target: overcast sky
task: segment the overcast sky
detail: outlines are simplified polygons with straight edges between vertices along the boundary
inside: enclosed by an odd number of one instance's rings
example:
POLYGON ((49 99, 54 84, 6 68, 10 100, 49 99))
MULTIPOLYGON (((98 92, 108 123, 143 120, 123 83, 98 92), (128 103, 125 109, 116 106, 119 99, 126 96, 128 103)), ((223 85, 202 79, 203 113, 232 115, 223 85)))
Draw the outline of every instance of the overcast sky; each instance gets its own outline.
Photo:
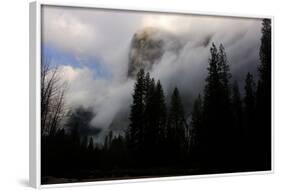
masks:
POLYGON ((132 93, 134 81, 127 78, 129 49, 132 38, 135 33, 149 27, 154 27, 171 34, 167 36, 160 34, 160 38, 165 41, 167 46, 176 40, 180 45, 180 49, 176 52, 166 48, 160 62, 152 68, 151 73, 153 77, 161 80, 167 95, 174 86, 179 87, 186 105, 190 105, 198 93, 202 92, 206 75, 209 55, 210 42, 215 42, 218 46, 221 42, 225 47, 233 77, 242 86, 245 75, 249 71, 256 75, 256 68, 259 63, 259 51, 261 32, 261 19, 255 19, 190 15, 182 15, 142 12, 94 9, 44 6, 42 14, 42 44, 43 56, 51 59, 53 64, 59 65, 61 77, 69 83, 66 98, 67 106, 72 107, 82 105, 86 107, 92 106, 97 116, 91 121, 94 126, 106 129, 111 126, 113 120, 117 122, 120 115, 127 115, 132 93))

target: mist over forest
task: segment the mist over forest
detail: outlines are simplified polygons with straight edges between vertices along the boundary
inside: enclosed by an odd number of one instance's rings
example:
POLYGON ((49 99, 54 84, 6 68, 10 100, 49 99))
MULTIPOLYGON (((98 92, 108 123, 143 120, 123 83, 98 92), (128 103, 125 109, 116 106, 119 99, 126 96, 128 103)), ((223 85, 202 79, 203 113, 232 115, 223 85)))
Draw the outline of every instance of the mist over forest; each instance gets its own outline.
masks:
POLYGON ((44 6, 42 17, 41 107, 42 182, 45 184, 57 182, 61 183, 68 182, 133 178, 140 176, 153 177, 251 171, 270 170, 271 164, 271 20, 265 19, 167 14, 157 13, 44 6))
POLYGON ((43 53, 45 58, 50 59, 52 64, 58 66, 63 79, 68 83, 68 89, 65 95, 67 107, 75 108, 79 107, 92 108, 95 116, 91 122, 92 126, 100 128, 105 132, 100 135, 105 135, 111 128, 122 131, 124 127, 115 125, 116 122, 128 124, 128 115, 134 81, 132 76, 132 68, 135 75, 138 70, 138 62, 149 69, 151 76, 160 80, 167 95, 171 95, 174 86, 178 86, 181 91, 187 112, 191 112, 192 104, 198 93, 202 92, 204 88, 204 81, 207 75, 207 70, 210 46, 212 42, 218 45, 222 43, 227 51, 228 60, 233 77, 238 81, 240 89, 243 94, 243 82, 247 72, 251 72, 256 78, 261 33, 260 32, 261 19, 255 19, 226 17, 184 15, 167 15, 159 13, 126 12, 118 11, 94 10, 48 6, 43 9, 43 53), (112 23, 110 18, 115 18, 118 22, 112 23))

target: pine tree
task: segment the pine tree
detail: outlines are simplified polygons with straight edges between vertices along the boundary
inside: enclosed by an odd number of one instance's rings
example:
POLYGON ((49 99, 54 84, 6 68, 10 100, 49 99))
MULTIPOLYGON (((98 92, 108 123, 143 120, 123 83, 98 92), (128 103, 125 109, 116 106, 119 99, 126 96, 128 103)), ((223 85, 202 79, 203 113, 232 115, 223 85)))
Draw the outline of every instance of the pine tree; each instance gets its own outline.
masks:
POLYGON ((256 144, 258 140, 257 137, 257 131, 256 124, 257 126, 256 117, 256 100, 255 83, 253 78, 253 74, 247 73, 245 81, 245 86, 244 88, 245 92, 244 101, 245 129, 244 127, 245 133, 245 146, 246 150, 245 155, 245 159, 247 163, 247 167, 251 167, 255 166, 255 163, 257 159, 256 157, 257 155, 257 144, 256 144))
POLYGON ((230 99, 231 92, 230 88, 229 81, 231 77, 229 64, 228 63, 226 54, 224 46, 221 43, 219 47, 218 58, 218 68, 219 76, 221 84, 222 101, 225 115, 223 116, 221 116, 227 120, 229 120, 232 118, 228 118, 231 116, 230 111, 230 99))
POLYGON ((232 155, 231 151, 233 144, 233 131, 231 113, 230 106, 231 108, 229 84, 229 80, 231 76, 229 72, 229 67, 227 62, 225 50, 221 44, 219 51, 217 49, 214 43, 210 49, 210 55, 208 71, 208 75, 206 79, 206 82, 204 94, 203 117, 203 121, 202 138, 201 143, 203 147, 202 150, 203 157, 210 157, 204 162, 210 166, 214 166, 219 167, 224 165, 226 160, 232 155))
POLYGON ((166 150, 165 143, 166 126, 167 116, 167 112, 165 98, 164 92, 161 84, 159 80, 157 81, 155 92, 155 111, 154 116, 156 129, 155 132, 156 146, 157 150, 155 151, 157 155, 156 158, 158 158, 158 162, 161 162, 162 158, 163 158, 166 150))
MULTIPOLYGON (((219 74, 218 63, 218 54, 217 49, 214 43, 213 43, 211 48, 210 49, 211 56, 209 60, 208 75, 206 79, 206 84, 204 92, 204 112, 214 114, 216 110, 216 102, 217 98, 220 98, 220 94, 219 94, 221 86, 219 74)), ((210 114, 205 114, 207 120, 210 120, 207 118, 212 118, 210 114)))
POLYGON ((149 139, 153 138, 154 140, 154 137, 149 137, 153 134, 154 124, 155 105, 155 89, 156 91, 155 83, 153 78, 151 79, 149 75, 149 73, 147 73, 146 76, 146 87, 145 97, 145 101, 144 106, 145 104, 144 113, 144 136, 145 140, 143 141, 147 141, 149 147, 149 139))
POLYGON ((155 110, 155 83, 153 77, 151 80, 149 73, 146 74, 145 83, 145 91, 144 112, 143 116, 144 120, 143 133, 143 139, 142 143, 141 148, 140 148, 143 155, 142 161, 144 162, 146 166, 150 165, 153 161, 151 160, 155 158, 154 152, 155 154, 156 144, 156 133, 155 116, 154 118, 155 110))
POLYGON ((179 92, 180 91, 176 88, 175 88, 172 95, 171 100, 168 118, 167 135, 168 151, 170 155, 171 157, 172 155, 171 161, 177 162, 180 163, 184 157, 185 153, 187 150, 186 138, 187 122, 186 124, 184 109, 181 100, 179 92))
POLYGON ((259 78, 257 92, 257 113, 258 123, 256 127, 258 141, 257 145, 259 148, 259 154, 257 155, 260 159, 259 163, 256 163, 263 169, 271 169, 271 19, 264 19, 262 23, 262 33, 260 51, 259 56, 260 54, 260 64, 258 68, 259 74, 259 78))
MULTIPOLYGON (((261 83, 262 82, 266 84, 271 84, 271 20, 269 19, 264 19, 262 24, 263 26, 261 31, 262 31, 261 43, 259 55, 260 55, 260 61, 261 63, 258 69, 259 71, 261 83)), ((269 88, 272 86, 270 85, 267 87, 269 88)))
POLYGON ((218 60, 218 69, 222 85, 225 90, 226 96, 227 98, 229 95, 229 80, 231 77, 230 71, 230 67, 229 67, 225 50, 224 46, 221 43, 219 47, 218 60))
POLYGON ((151 79, 148 72, 146 75, 146 85, 145 102, 144 121, 143 146, 142 150, 144 154, 150 155, 150 157, 143 158, 147 165, 151 165, 160 164, 159 160, 163 152, 164 133, 166 122, 166 109, 165 98, 161 83, 159 80, 155 86, 153 77, 151 79))
POLYGON ((144 104, 146 107, 149 98, 150 98, 153 93, 153 92, 155 85, 154 79, 150 77, 150 73, 148 71, 145 76, 144 83, 144 104))
POLYGON ((214 43, 210 49, 209 67, 207 68, 208 72, 208 75, 206 79, 206 83, 204 91, 203 117, 203 122, 201 136, 201 141, 200 143, 202 147, 200 155, 201 153, 202 164, 206 164, 206 166, 210 165, 214 165, 214 163, 217 159, 219 150, 219 144, 223 142, 220 141, 220 126, 218 122, 219 118, 220 105, 221 105, 219 101, 221 97, 221 86, 219 73, 218 62, 218 52, 216 47, 214 43))
POLYGON ((136 82, 134 88, 133 98, 133 102, 131 106, 131 110, 129 120, 130 118, 130 124, 127 131, 127 135, 126 133, 128 147, 130 154, 135 162, 137 162, 141 159, 140 156, 141 148, 143 144, 144 122, 144 116, 145 104, 144 106, 145 98, 145 74, 143 69, 142 69, 138 72, 136 82))
POLYGON ((156 98, 157 117, 157 125, 156 123, 158 130, 158 135, 163 136, 165 135, 165 129, 167 113, 166 106, 165 97, 163 89, 161 84, 159 80, 158 81, 156 87, 155 94, 156 98))
MULTIPOLYGON (((229 66, 224 46, 221 43, 219 47, 218 58, 218 67, 221 85, 221 95, 220 99, 221 105, 221 110, 220 114, 222 126, 223 133, 225 133, 225 144, 227 144, 229 149, 227 150, 234 149, 235 149, 236 145, 236 130, 234 126, 233 125, 233 114, 231 108, 231 89, 229 80, 231 79, 230 66, 229 66)), ((229 155, 231 154, 235 154, 234 151, 226 153, 231 157, 235 155, 229 155)))

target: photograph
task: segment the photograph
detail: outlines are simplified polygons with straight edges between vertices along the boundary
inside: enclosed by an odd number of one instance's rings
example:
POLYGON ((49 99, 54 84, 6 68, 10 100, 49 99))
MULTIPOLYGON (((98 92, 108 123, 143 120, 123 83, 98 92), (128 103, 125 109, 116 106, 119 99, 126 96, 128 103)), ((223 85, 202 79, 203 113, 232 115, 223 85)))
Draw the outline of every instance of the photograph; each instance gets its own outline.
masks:
POLYGON ((256 172, 272 170, 272 18, 229 16, 187 13, 99 8, 41 4, 40 47, 40 99, 40 133, 40 176, 42 185, 87 182, 154 178, 256 172))

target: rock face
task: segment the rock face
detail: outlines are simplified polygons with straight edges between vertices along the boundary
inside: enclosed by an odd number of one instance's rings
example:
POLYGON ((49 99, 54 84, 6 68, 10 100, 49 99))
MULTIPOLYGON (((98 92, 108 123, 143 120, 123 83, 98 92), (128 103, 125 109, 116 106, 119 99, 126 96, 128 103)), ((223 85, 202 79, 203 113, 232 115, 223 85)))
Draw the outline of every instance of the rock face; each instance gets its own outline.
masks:
POLYGON ((165 51, 174 50, 172 51, 177 51, 182 47, 176 37, 165 31, 155 28, 145 28, 135 33, 132 39, 129 54, 129 58, 128 77, 135 77, 137 73, 141 68, 147 71, 151 70, 153 64, 157 64, 161 59, 165 51))

